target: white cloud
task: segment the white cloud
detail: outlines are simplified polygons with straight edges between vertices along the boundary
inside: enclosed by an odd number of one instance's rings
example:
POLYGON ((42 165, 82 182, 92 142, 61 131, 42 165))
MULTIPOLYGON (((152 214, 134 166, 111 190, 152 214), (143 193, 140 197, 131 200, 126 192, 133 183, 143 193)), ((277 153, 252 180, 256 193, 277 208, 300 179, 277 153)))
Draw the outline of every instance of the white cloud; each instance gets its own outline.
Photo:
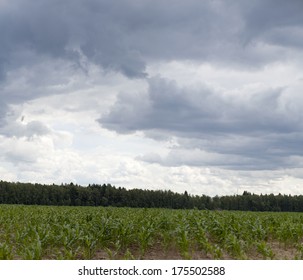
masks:
POLYGON ((303 137, 302 128, 302 49, 301 37, 303 28, 301 0, 286 1, 278 0, 235 1, 211 0, 168 1, 152 0, 145 1, 127 0, 114 3, 105 0, 71 1, 51 1, 15 0, 0 2, 0 144, 1 178, 9 180, 36 181, 43 183, 77 182, 82 184, 95 183, 111 183, 122 186, 160 189, 170 188, 176 191, 210 195, 238 193, 244 191, 298 193, 302 178, 303 156, 301 145, 303 137))

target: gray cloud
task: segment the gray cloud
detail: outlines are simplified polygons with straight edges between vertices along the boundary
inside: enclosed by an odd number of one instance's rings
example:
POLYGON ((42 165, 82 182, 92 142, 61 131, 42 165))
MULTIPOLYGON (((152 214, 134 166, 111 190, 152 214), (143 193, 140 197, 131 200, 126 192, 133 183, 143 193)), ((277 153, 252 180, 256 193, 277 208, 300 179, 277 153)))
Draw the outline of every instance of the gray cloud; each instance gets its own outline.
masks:
POLYGON ((28 124, 22 124, 17 121, 14 121, 9 118, 7 118, 7 114, 6 113, 2 120, 0 117, 0 134, 1 136, 10 137, 14 137, 18 138, 25 137, 29 139, 35 136, 40 136, 48 134, 50 132, 46 126, 43 123, 36 121, 29 122, 28 124))
POLYGON ((6 103, 2 103, 0 106, 0 127, 4 125, 5 123, 5 119, 7 111, 7 105, 6 103))
MULTIPOLYGON (((41 122, 39 121, 32 121, 25 124, 18 122, 10 122, 5 125, 0 129, 0 133, 5 136, 8 137, 13 137, 13 136, 18 138, 23 137, 25 137, 29 139, 35 136, 41 136, 49 134, 51 132, 49 128, 41 122)), ((25 116, 22 116, 22 122, 24 117, 25 116)))
MULTIPOLYGON (((303 6, 303 2, 299 0, 294 0, 286 2, 282 0, 268 0, 266 1, 259 0, 255 1, 251 1, 248 5, 243 0, 241 4, 242 15, 245 20, 245 29, 247 32, 246 37, 250 40, 261 40, 283 46, 292 46, 296 47, 297 43, 291 37, 300 35, 295 32, 288 33, 293 27, 295 31, 300 29, 302 32, 302 27, 303 23, 301 13, 303 6), (280 40, 274 40, 272 35, 276 32, 279 32, 281 36, 280 40)), ((300 44, 301 48, 302 44, 300 44)))
MULTIPOLYGON (((204 1, 192 0, 185 1, 137 0, 116 1, 98 0, 76 0, 55 1, 13 0, 0 5, 0 99, 0 128, 3 124, 10 104, 19 104, 38 97, 60 93, 59 87, 68 84, 74 73, 71 69, 57 73, 62 65, 87 70, 82 60, 95 64, 105 70, 121 73, 129 78, 145 78, 149 85, 148 92, 124 92, 119 95, 117 101, 108 114, 103 116, 99 121, 102 126, 120 133, 143 131, 148 137, 161 138, 176 136, 182 148, 172 150, 180 157, 170 155, 166 160, 167 164, 181 163, 180 158, 193 158, 187 152, 192 148, 198 149, 203 154, 194 160, 195 164, 217 164, 228 156, 227 166, 233 168, 246 161, 249 169, 259 166, 285 166, 290 163, 289 156, 302 156, 300 149, 302 125, 301 109, 303 102, 298 92, 289 92, 287 88, 270 88, 256 93, 230 95, 203 85, 198 88, 190 87, 181 87, 174 81, 148 77, 148 65, 159 62, 187 60, 203 63, 210 63, 230 69, 236 67, 255 70, 275 61, 280 63, 291 60, 302 63, 302 57, 297 55, 302 49, 303 20, 301 14, 303 4, 301 0, 286 1, 278 0, 235 1, 215 0, 204 1), (206 161, 204 152, 215 155, 206 161), (34 68, 42 64, 47 67, 34 68)), ((19 134, 24 136, 47 133, 47 129, 41 123, 32 123, 17 130, 19 134)), ((154 161, 158 156, 151 156, 154 161)))
MULTIPOLYGON (((138 130, 151 130, 156 129, 172 131, 180 135, 190 135, 193 137, 211 133, 215 134, 220 133, 235 133, 240 132, 244 134, 257 136, 263 132, 286 133, 302 129, 300 124, 297 120, 300 115, 289 114, 288 109, 283 105, 284 100, 283 89, 279 88, 275 89, 269 89, 263 92, 236 94, 238 95, 226 95, 222 92, 216 91, 203 85, 198 88, 193 87, 183 88, 179 87, 176 82, 157 77, 149 79, 149 88, 148 93, 124 93, 120 95, 115 105, 109 114, 100 120, 105 127, 118 131, 132 132, 138 130)), ((289 100, 293 105, 298 106, 295 100, 289 100)), ((299 103, 303 100, 297 100, 299 103)))
MULTIPOLYGON (((56 1, 42 0, 38 2, 31 0, 6 1, 0 8, 0 32, 1 36, 0 53, 0 81, 15 70, 22 68, 28 70, 41 61, 55 60, 72 63, 81 68, 86 68, 81 61, 83 56, 89 61, 98 65, 106 70, 121 72, 128 77, 146 77, 146 67, 149 63, 174 60, 190 60, 223 64, 228 67, 239 66, 249 68, 263 66, 267 63, 287 59, 292 55, 292 48, 301 48, 302 21, 300 13, 301 1, 241 1, 237 2, 213 0, 205 1, 170 1, 150 0, 142 2, 135 0, 119 1, 114 3, 103 0, 94 0, 82 1, 78 0, 56 1), (277 49, 268 48, 264 43, 287 48, 277 49)), ((4 97, 2 104, 6 102, 4 97)))
POLYGON ((144 64, 141 60, 140 55, 137 51, 130 48, 124 38, 127 38, 128 34, 125 34, 124 25, 120 20, 119 12, 123 15, 123 10, 127 11, 130 9, 121 2, 117 7, 105 1, 97 1, 93 0, 87 1, 40 1, 38 5, 35 1, 28 0, 26 1, 12 1, 5 6, 0 13, 1 17, 0 24, 0 28, 3 39, 1 50, 2 55, 1 60, 2 72, 8 69, 20 66, 20 62, 15 59, 19 52, 25 49, 29 50, 39 56, 46 55, 56 59, 57 58, 79 62, 79 51, 83 52, 90 60, 106 68, 120 71, 129 76, 139 76, 143 74, 144 70, 144 64))
POLYGON ((283 59, 281 52, 269 52, 265 49, 255 48, 254 44, 246 43, 259 41, 274 45, 301 47, 299 38, 302 31, 302 21, 300 13, 302 7, 302 1, 253 1, 253 3, 246 1, 199 1, 195 0, 185 1, 171 1, 149 0, 142 3, 136 0, 119 1, 114 3, 104 0, 100 1, 94 0, 82 1, 78 0, 56 1, 41 0, 38 4, 32 0, 21 1, 15 0, 6 2, 1 8, 0 15, 0 28, 1 34, 0 61, 2 76, 6 73, 8 69, 17 67, 26 62, 15 58, 25 49, 29 50, 39 56, 45 55, 77 62, 79 58, 79 51, 92 61, 107 69, 121 72, 129 77, 144 77, 147 63, 157 60, 192 59, 203 61, 209 61, 241 64, 246 67, 251 67, 255 65, 262 65, 272 60, 283 59), (295 32, 289 32, 289 28, 296 26, 295 32))
POLYGON ((102 126, 120 133, 131 133, 137 131, 143 131, 147 137, 151 137, 155 134, 158 140, 160 135, 167 138, 173 136, 178 137, 179 147, 173 148, 166 159, 161 158, 156 155, 145 155, 141 159, 150 162, 157 161, 162 164, 172 165, 181 163, 195 165, 222 165, 227 168, 247 169, 278 168, 286 167, 290 164, 289 157, 294 156, 302 157, 303 153, 301 147, 303 139, 302 126, 302 115, 299 110, 303 100, 286 88, 270 88, 265 91, 232 95, 203 86, 198 87, 179 87, 176 82, 157 77, 149 80, 149 88, 147 93, 137 94, 124 94, 120 96, 108 115, 103 116, 99 121, 102 126))

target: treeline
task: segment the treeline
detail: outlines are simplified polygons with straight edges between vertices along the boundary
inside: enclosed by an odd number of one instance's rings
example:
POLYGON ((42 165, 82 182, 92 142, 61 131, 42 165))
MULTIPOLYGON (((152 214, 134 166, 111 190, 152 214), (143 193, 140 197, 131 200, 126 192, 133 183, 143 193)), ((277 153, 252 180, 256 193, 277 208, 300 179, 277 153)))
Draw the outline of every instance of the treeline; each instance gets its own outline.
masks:
POLYGON ((169 190, 154 190, 132 189, 128 190, 124 188, 112 186, 109 184, 97 185, 95 184, 84 187, 72 183, 57 185, 46 185, 26 183, 0 181, 0 204, 50 205, 83 206, 104 206, 127 207, 154 208, 189 209, 195 208, 199 209, 218 210, 266 211, 284 211, 303 212, 303 195, 296 196, 267 194, 256 195, 245 191, 242 195, 220 196, 210 197, 205 195, 197 196, 189 195, 186 190, 183 194, 173 192, 169 190))

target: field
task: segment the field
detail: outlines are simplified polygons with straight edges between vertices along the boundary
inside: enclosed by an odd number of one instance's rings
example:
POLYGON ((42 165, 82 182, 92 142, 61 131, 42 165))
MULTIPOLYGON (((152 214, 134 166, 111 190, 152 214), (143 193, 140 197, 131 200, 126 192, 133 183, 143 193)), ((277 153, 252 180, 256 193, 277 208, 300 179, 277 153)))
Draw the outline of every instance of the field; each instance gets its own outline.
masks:
POLYGON ((0 259, 137 259, 303 259, 303 213, 238 212, 218 211, 183 210, 87 207, 0 205, 0 259))

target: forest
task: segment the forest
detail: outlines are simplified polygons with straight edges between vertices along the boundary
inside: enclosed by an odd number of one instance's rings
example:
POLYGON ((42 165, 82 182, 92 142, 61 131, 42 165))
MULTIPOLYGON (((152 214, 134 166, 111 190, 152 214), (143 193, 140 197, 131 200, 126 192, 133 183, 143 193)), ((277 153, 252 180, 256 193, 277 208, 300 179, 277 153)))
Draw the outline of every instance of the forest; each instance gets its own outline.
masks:
POLYGON ((129 189, 113 186, 110 184, 102 184, 104 185, 93 184, 86 187, 71 183, 58 185, 54 184, 51 185, 1 181, 0 182, 0 204, 48 205, 69 206, 107 206, 122 207, 145 208, 193 209, 206 210, 230 210, 253 211, 295 212, 303 212, 303 195, 261 194, 259 195, 245 191, 240 195, 217 196, 213 197, 202 195, 190 195, 186 190, 183 194, 167 190, 129 189))

